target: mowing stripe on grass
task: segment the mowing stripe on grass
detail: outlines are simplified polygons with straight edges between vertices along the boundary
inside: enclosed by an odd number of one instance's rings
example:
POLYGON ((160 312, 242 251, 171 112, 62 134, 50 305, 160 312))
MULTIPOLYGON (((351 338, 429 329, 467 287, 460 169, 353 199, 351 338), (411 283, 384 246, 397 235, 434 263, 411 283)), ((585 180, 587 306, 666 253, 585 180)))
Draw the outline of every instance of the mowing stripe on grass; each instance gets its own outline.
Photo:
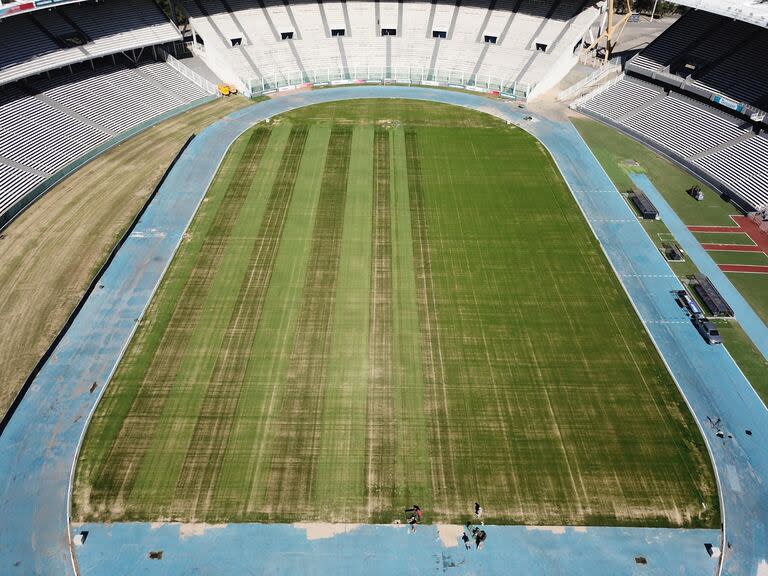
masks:
POLYGON ((313 230, 304 289, 298 315, 298 323, 291 352, 287 377, 283 384, 284 394, 273 438, 276 449, 267 478, 267 485, 277 512, 288 517, 294 513, 298 517, 312 509, 314 483, 316 478, 323 410, 322 402, 327 382, 327 363, 333 329, 333 307, 335 296, 345 210, 346 188, 352 138, 351 128, 336 125, 332 129, 313 230))
POLYGON ((430 473, 430 465, 435 456, 429 452, 427 429, 431 424, 425 413, 424 400, 424 382, 422 372, 422 348, 420 338, 417 279, 414 268, 414 242, 412 235, 409 182, 406 154, 405 132, 401 127, 392 130, 390 143, 391 175, 392 237, 392 279, 394 314, 393 321, 394 365, 393 382, 397 420, 396 438, 397 452, 395 471, 395 507, 399 508, 415 502, 428 511, 432 509, 433 482, 430 473))
POLYGON ((369 126, 355 127, 352 138, 342 238, 332 325, 332 337, 327 364, 325 392, 322 402, 320 452, 317 462, 317 476, 314 488, 316 501, 322 502, 321 515, 329 521, 365 521, 365 444, 367 383, 369 370, 368 353, 368 331, 369 315, 371 251, 373 156, 373 128, 369 126))
POLYGON ((285 158, 274 186, 290 187, 294 190, 258 327, 251 348, 251 360, 248 365, 225 455, 217 482, 216 492, 207 515, 208 521, 227 520, 235 521, 243 517, 268 519, 268 504, 272 495, 268 494, 266 480, 273 453, 283 453, 272 441, 278 422, 279 409, 285 392, 284 386, 291 347, 295 336, 298 308, 306 275, 312 226, 315 216, 330 132, 329 127, 315 126, 310 128, 302 158, 285 158))
MULTIPOLYGON (((252 229, 254 216, 262 212, 259 208, 265 195, 251 194, 241 206, 235 225, 224 242, 226 246, 218 271, 203 302, 198 326, 190 340, 189 347, 173 378, 174 383, 150 445, 142 461, 141 469, 132 488, 132 498, 155 502, 158 510, 171 510, 177 481, 198 417, 205 392, 210 385, 216 359, 222 347, 226 328, 234 311, 239 287, 246 275, 250 252, 255 239, 252 229)), ((293 163, 301 157, 306 139, 307 128, 302 126, 292 130, 283 155, 293 163)), ((247 196, 259 163, 254 163, 248 175, 241 178, 247 196)))
POLYGON ((374 136, 372 224, 372 241, 371 282, 368 359, 370 364, 368 384, 366 447, 366 480, 368 515, 370 521, 386 521, 385 513, 391 512, 394 498, 394 476, 396 457, 396 420, 394 390, 392 385, 394 346, 393 335, 392 242, 391 192, 391 167, 389 130, 377 129, 374 136))
MULTIPOLYGON (((258 228, 251 250, 247 271, 240 286, 234 311, 230 319, 200 411, 197 422, 176 487, 177 511, 188 509, 189 494, 199 495, 195 512, 197 517, 205 517, 208 512, 228 440, 250 357, 251 347, 269 284, 271 273, 293 191, 293 186, 274 186, 277 170, 277 162, 272 162, 273 169, 264 169, 254 181, 248 201, 243 210, 244 230, 234 230, 233 235, 246 244, 253 235, 253 230, 258 228)), ((288 153, 293 153, 294 143, 306 138, 305 132, 293 131, 301 137, 289 142, 288 153)))
MULTIPOLYGON (((510 387, 504 376, 514 369, 504 349, 508 346, 500 342, 510 326, 525 324, 525 320, 513 306, 503 306, 504 296, 503 278, 508 272, 506 265, 501 270, 497 256, 478 242, 478 233, 487 234, 489 245, 494 245, 491 232, 499 229, 496 219, 507 222, 509 217, 498 205, 481 216, 463 191, 471 188, 477 174, 488 174, 493 168, 493 159, 486 161, 488 141, 499 142, 485 130, 469 129, 463 133, 431 127, 419 133, 423 147, 430 153, 420 155, 424 207, 427 223, 431 284, 434 288, 435 311, 444 366, 444 386, 449 387, 446 433, 460 454, 450 454, 456 461, 457 486, 451 488, 455 493, 474 496, 474 500, 485 503, 499 500, 499 492, 514 502, 518 475, 512 456, 514 435, 505 421, 507 397, 505 393, 510 387), (493 442, 505 447, 490 459, 483 438, 486 429, 493 429, 493 442), (474 463, 470 468, 457 463, 466 458, 474 463), (465 164, 457 167, 453 159, 461 156, 465 164), (498 318, 515 318, 500 324, 498 318)), ((472 196, 482 195, 490 184, 475 185, 472 196)), ((501 187, 496 187, 493 194, 502 198, 508 192, 501 187)), ((472 500, 460 502, 462 510, 471 509, 472 500)), ((486 509, 486 514, 499 513, 497 509, 486 509)))
MULTIPOLYGON (((208 522, 320 520, 389 522, 415 502, 426 510, 426 522, 464 522, 475 499, 484 504, 489 523, 695 525, 717 521, 717 499, 702 442, 676 390, 550 158, 531 136, 490 118, 463 110, 460 132, 440 109, 416 114, 409 103, 380 101, 334 107, 307 110, 307 118, 277 117, 255 180, 269 169, 276 175, 272 187, 254 182, 225 239, 210 230, 228 187, 205 200, 135 340, 149 364, 176 363, 168 377, 201 362, 182 398, 168 397, 157 428, 186 435, 147 449, 167 453, 175 473, 158 491, 122 490, 120 484, 86 513, 111 520, 172 518, 208 522), (159 321, 194 332, 210 330, 206 308, 213 303, 223 317, 214 334, 160 345, 167 332, 153 328, 159 321), (282 133, 284 146, 295 125, 309 130, 301 158, 287 159, 272 146, 282 133), (205 273, 189 274, 207 244, 224 251, 220 261, 205 273), (191 326, 174 316, 188 309, 191 326), (352 143, 341 144, 343 131, 352 131, 352 143), (346 176, 342 165, 345 145, 350 164, 346 176), (439 377, 433 372, 434 358, 442 358, 439 377), (209 278, 206 288, 183 285, 209 278), (165 422, 169 411, 179 424, 165 422)), ((137 443, 150 428, 130 407, 139 386, 150 395, 169 386, 152 375, 110 387, 103 402, 119 406, 134 426, 137 443)), ((83 460, 100 467, 109 446, 94 436, 87 437, 83 460)), ((165 459, 117 460, 116 467, 148 465, 147 477, 169 474, 165 459)), ((80 500, 90 504, 87 485, 79 484, 80 500)), ((244 154, 250 134, 231 150, 244 154)))
POLYGON ((433 508, 443 513, 458 509, 461 505, 455 498, 458 482, 455 470, 450 425, 449 402, 441 341, 440 326, 438 320, 432 276, 427 216, 425 210, 424 187, 422 168, 422 153, 416 131, 406 130, 405 137, 414 257, 414 265, 416 271, 424 379, 425 387, 424 409, 433 423, 430 432, 430 452, 434 449, 439 458, 433 458, 433 508))
POLYGON ((127 495, 138 471, 138 464, 147 448, 171 388, 174 374, 197 326, 200 312, 198 302, 209 290, 225 252, 225 245, 219 238, 227 237, 234 225, 269 135, 269 131, 257 130, 239 140, 233 151, 232 162, 223 164, 197 219, 191 228, 191 242, 182 247, 178 262, 159 291, 158 297, 179 294, 175 306, 165 315, 148 314, 153 323, 146 333, 147 341, 135 338, 113 381, 115 388, 126 388, 126 395, 111 396, 122 410, 110 414, 112 421, 123 425, 106 430, 93 429, 100 434, 111 433, 115 439, 114 444, 105 442, 101 445, 113 447, 105 459, 102 454, 93 464, 100 464, 91 495, 93 505, 103 505, 102 494, 121 500, 127 495), (158 347, 143 345, 150 341, 159 341, 158 347))

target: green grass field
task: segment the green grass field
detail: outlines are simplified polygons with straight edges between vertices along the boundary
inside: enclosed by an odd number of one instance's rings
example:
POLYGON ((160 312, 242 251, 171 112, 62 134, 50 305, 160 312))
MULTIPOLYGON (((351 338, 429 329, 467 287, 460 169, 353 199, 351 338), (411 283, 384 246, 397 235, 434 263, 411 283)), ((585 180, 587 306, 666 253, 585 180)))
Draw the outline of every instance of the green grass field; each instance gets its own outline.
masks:
POLYGON ((747 234, 740 232, 718 232, 714 233, 710 232, 694 232, 694 235, 701 244, 721 244, 726 245, 730 244, 737 245, 747 245, 754 246, 755 244, 753 240, 747 234))
POLYGON ((714 319, 729 352, 736 362, 764 403, 768 406, 768 362, 752 342, 736 320, 714 319))
POLYGON ((77 520, 298 521, 392 522, 414 501, 425 510, 428 522, 463 522, 475 501, 483 503, 489 523, 719 526, 715 483, 703 439, 549 156, 532 137, 487 115, 435 104, 376 100, 309 107, 255 127, 234 143, 93 418, 77 466, 72 513, 77 520))
POLYGON ((768 265, 768 256, 762 252, 745 252, 731 251, 711 250, 707 253, 717 264, 733 264, 756 265, 768 265))
POLYGON ((742 273, 727 273, 729 279, 741 294, 745 295, 756 313, 760 316, 764 323, 768 324, 768 275, 764 274, 742 273))

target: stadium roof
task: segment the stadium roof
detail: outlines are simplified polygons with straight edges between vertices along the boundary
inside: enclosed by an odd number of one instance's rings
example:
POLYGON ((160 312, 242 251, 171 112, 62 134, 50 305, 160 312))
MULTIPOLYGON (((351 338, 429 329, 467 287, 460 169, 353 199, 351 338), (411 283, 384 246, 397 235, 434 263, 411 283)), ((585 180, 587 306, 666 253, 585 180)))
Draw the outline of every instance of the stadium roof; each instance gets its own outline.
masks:
POLYGON ((59 5, 85 1, 83 0, 17 0, 13 1, 3 1, 0 5, 0 19, 17 14, 37 10, 48 8, 59 5))
POLYGON ((673 0, 676 4, 698 9, 729 17, 737 20, 741 20, 749 23, 768 28, 768 1, 764 0, 673 0))
MULTIPOLYGON (((672 0, 677 4, 707 11, 768 28, 768 0, 672 0)), ((48 8, 58 5, 85 1, 83 0, 0 0, 0 19, 19 13, 48 8)))

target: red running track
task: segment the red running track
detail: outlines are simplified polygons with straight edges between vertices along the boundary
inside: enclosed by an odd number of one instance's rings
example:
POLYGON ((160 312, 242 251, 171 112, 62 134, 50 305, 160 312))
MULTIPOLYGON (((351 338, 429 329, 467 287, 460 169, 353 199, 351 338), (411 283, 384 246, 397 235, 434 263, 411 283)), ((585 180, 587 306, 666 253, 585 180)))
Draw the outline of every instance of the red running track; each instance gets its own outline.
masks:
POLYGON ((700 245, 707 251, 723 251, 746 252, 766 252, 761 246, 750 245, 718 244, 704 243, 700 245))
POLYGON ((737 246, 728 244, 724 245, 714 244, 701 244, 705 249, 749 251, 760 251, 768 254, 768 234, 760 230, 756 223, 745 216, 739 215, 729 215, 734 222, 735 226, 688 226, 688 229, 693 232, 727 233, 740 232, 748 235, 756 246, 737 246), (710 248, 710 246, 717 246, 717 248, 710 248))
POLYGON ((768 265, 740 265, 724 264, 720 264, 719 267, 722 271, 727 272, 743 272, 764 274, 768 274, 768 265))
POLYGON ((687 228, 692 232, 702 232, 715 233, 738 232, 742 232, 741 227, 737 226, 711 226, 697 225, 687 226, 687 228))
MULTIPOLYGON (((764 252, 768 257, 768 234, 760 230, 758 226, 746 216, 736 215, 730 215, 736 226, 687 226, 691 232, 724 233, 740 232, 749 236, 756 245, 746 245, 703 243, 702 246, 705 250, 712 251, 757 252, 764 252)), ((719 264, 719 268, 725 272, 743 272, 768 274, 768 265, 719 264)))

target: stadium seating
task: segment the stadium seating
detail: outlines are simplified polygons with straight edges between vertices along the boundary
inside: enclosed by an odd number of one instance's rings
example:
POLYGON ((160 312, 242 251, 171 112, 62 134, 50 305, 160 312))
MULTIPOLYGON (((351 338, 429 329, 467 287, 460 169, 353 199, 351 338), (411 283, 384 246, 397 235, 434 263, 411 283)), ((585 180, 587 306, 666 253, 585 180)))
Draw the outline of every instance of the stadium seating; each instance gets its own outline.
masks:
POLYGON ((694 163, 717 177, 732 189, 740 191, 741 195, 755 206, 766 206, 768 202, 768 178, 765 173, 768 166, 768 138, 761 136, 754 136, 733 145, 694 160, 694 163))
POLYGON ((730 96, 735 99, 750 103, 762 109, 768 108, 768 67, 761 65, 755 66, 756 62, 762 63, 768 51, 768 33, 759 33, 750 41, 744 42, 740 48, 721 61, 715 66, 706 71, 695 81, 698 85, 730 96))
POLYGON ((3 96, 0 100, 0 215, 27 191, 68 163, 117 134, 154 117, 206 96, 206 92, 164 62, 149 62, 132 69, 119 65, 96 70, 89 70, 52 79, 38 77, 28 80, 21 86, 11 85, 3 87, 3 96))
POLYGON ((639 68, 648 72, 661 71, 670 65, 674 59, 683 54, 690 45, 715 27, 720 21, 720 17, 711 13, 700 11, 690 11, 669 28, 659 37, 632 59, 632 64, 639 68))
POLYGON ((516 82, 531 86, 539 82, 562 56, 571 56, 574 46, 599 12, 586 0, 510 0, 466 3, 444 2, 304 2, 293 4, 278 2, 259 3, 254 0, 186 0, 185 5, 195 32, 205 42, 205 50, 224 54, 228 63, 240 79, 265 79, 266 84, 289 83, 291 78, 313 78, 313 74, 331 69, 347 71, 378 70, 410 70, 417 75, 421 69, 457 72, 466 81, 492 77, 510 84, 516 82), (395 35, 383 35, 385 29, 395 30, 395 35), (333 36, 332 30, 344 30, 343 35, 333 36), (485 36, 493 36, 495 43, 485 42, 485 36))
POLYGON ((11 207, 18 198, 18 191, 30 189, 42 181, 44 177, 0 162, 0 214, 4 213, 7 209, 11 207))
POLYGON ((617 121, 624 116, 641 108, 655 99, 664 96, 663 90, 656 86, 625 76, 620 79, 611 89, 597 94, 583 106, 597 115, 617 121))
POLYGON ((697 104, 677 94, 672 94, 639 111, 623 121, 624 125, 648 137, 683 156, 693 156, 738 137, 744 133, 738 127, 736 119, 728 119, 718 114, 711 108, 697 104))
POLYGON ((579 109, 631 132, 695 168, 704 171, 737 197, 743 206, 754 209, 760 209, 768 204, 768 179, 765 174, 768 163, 768 139, 754 134, 751 123, 674 91, 667 93, 660 87, 626 75, 606 89, 596 91, 578 104, 579 109))
POLYGON ((39 11, 0 20, 0 84, 6 83, 94 58, 126 51, 181 40, 181 35, 177 28, 169 21, 152 0, 120 0, 119 2, 81 3, 63 6, 52 11, 39 11))
POLYGON ((762 62, 768 52, 768 30, 749 24, 706 12, 692 10, 682 17, 659 37, 627 63, 627 71, 652 77, 684 90, 689 90, 712 97, 722 96, 762 110, 768 110, 768 69, 763 65, 755 66, 755 62, 762 62))

